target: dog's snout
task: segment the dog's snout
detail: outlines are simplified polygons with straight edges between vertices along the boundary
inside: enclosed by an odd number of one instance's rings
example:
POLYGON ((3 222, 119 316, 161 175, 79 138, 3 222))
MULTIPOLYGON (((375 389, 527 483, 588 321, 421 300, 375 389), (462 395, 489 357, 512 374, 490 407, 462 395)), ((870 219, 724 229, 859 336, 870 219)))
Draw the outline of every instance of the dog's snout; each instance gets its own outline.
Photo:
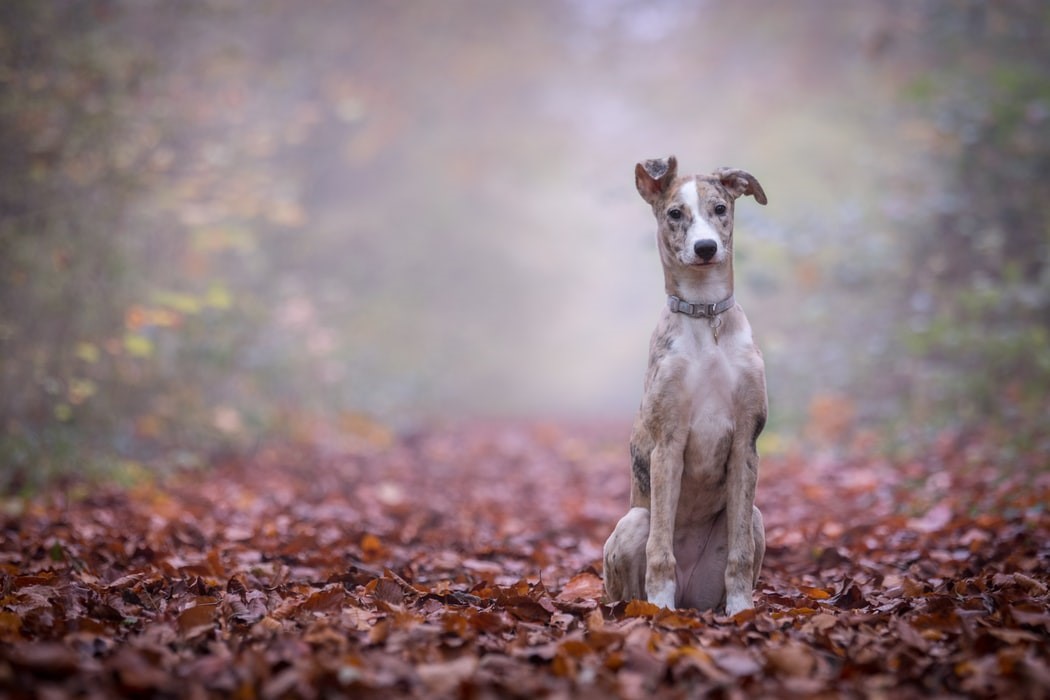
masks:
POLYGON ((694 251, 696 255, 704 261, 707 262, 713 258, 717 251, 717 245, 716 241, 710 239, 698 240, 694 245, 694 251))

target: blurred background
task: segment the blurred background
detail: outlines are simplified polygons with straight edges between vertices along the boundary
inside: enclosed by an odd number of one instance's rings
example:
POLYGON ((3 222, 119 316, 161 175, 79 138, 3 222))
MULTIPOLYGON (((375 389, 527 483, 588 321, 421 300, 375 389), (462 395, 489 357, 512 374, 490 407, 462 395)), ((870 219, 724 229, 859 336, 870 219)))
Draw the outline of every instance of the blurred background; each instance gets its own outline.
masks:
POLYGON ((421 424, 481 416, 629 421, 640 397, 648 339, 664 299, 651 214, 633 188, 634 163, 675 153, 687 173, 734 165, 754 173, 770 197, 766 208, 746 198, 736 208, 737 292, 766 356, 771 408, 767 452, 805 436, 832 445, 868 430, 892 441, 993 422, 1010 426, 1029 449, 1045 449, 1050 368, 1050 5, 1040 0, 800 1, 604 0, 341 2, 334 0, 82 0, 75 2, 5 0, 0 12, 0 482, 13 489, 52 473, 163 461, 187 464, 266 440, 377 440, 421 424))

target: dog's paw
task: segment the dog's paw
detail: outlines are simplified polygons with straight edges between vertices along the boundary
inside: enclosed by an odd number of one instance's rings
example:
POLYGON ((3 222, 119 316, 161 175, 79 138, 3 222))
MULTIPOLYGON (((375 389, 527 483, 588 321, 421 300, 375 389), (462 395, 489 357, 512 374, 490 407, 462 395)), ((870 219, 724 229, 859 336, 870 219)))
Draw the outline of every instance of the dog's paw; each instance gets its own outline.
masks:
POLYGON ((672 610, 675 609, 675 600, 676 586, 674 581, 667 581, 662 584, 655 587, 655 590, 647 590, 647 597, 649 602, 659 607, 672 610))
POLYGON ((754 608, 751 594, 745 595, 730 595, 727 599, 725 609, 725 616, 731 617, 742 611, 754 608))

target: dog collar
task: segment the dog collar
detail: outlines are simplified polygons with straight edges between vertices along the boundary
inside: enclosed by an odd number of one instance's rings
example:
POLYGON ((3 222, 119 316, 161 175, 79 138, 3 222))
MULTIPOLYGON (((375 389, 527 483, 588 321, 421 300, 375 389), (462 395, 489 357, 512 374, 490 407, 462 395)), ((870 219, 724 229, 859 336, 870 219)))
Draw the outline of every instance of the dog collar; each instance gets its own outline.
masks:
POLYGON ((668 295, 668 307, 672 312, 684 314, 693 318, 715 317, 732 307, 735 302, 733 293, 727 298, 721 302, 710 304, 695 304, 684 301, 673 295, 668 295))

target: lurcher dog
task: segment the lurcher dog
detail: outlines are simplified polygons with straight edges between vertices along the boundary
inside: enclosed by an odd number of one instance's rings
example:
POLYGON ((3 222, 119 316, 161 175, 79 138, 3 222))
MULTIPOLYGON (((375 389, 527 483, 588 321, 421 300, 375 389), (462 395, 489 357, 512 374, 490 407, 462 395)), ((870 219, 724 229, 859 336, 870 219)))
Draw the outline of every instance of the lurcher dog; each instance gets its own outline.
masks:
POLYGON ((651 339, 643 397, 631 436, 632 486, 629 512, 616 525, 603 550, 606 594, 613 600, 645 599, 664 608, 684 607, 719 610, 730 616, 753 607, 753 591, 765 550, 763 518, 754 501, 759 461, 755 445, 767 417, 764 365, 743 310, 734 301, 732 248, 735 199, 748 194, 764 205, 768 201, 757 179, 743 170, 721 169, 710 175, 678 176, 675 157, 638 163, 635 172, 637 190, 656 216, 658 245, 668 300, 651 339))

